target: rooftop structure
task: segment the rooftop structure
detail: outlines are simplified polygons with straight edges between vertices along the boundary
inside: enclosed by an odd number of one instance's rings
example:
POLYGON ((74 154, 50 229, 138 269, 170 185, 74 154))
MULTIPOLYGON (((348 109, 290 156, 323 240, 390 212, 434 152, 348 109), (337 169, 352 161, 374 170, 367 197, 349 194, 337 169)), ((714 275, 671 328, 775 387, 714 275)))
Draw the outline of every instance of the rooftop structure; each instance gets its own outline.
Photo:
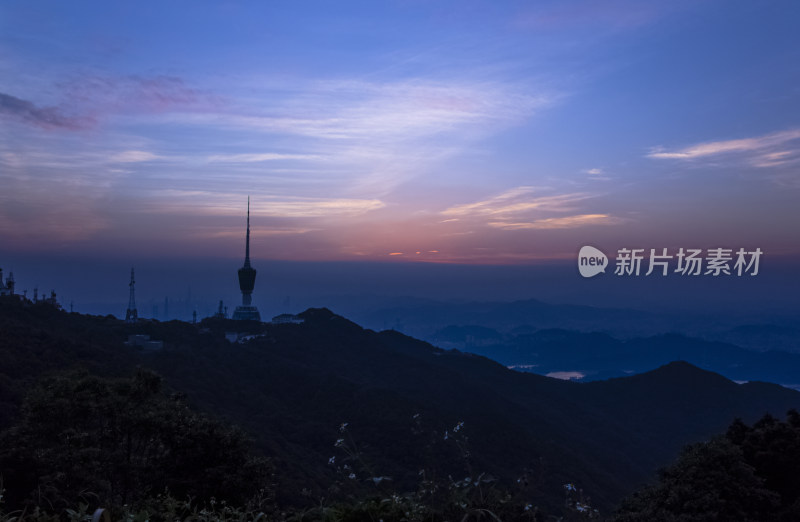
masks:
POLYGON ((15 282, 14 281, 13 273, 9 273, 8 277, 6 278, 4 283, 3 276, 3 272, 0 267, 0 295, 14 295, 15 282))

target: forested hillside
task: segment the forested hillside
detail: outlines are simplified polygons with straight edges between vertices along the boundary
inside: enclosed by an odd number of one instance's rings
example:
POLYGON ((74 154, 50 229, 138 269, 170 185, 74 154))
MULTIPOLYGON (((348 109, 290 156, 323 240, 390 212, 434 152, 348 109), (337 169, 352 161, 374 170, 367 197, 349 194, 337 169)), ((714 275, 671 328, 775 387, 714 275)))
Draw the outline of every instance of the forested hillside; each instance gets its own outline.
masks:
MULTIPOLYGON (((800 405, 800 393, 768 383, 738 384, 680 361, 633 377, 586 383, 573 383, 517 372, 479 356, 441 349, 392 331, 369 331, 325 309, 312 309, 300 314, 305 323, 276 325, 207 320, 200 324, 144 322, 131 326, 113 318, 69 314, 44 304, 33 305, 4 300, 0 305, 0 401, 0 429, 23 423, 22 399, 43 376, 83 368, 100 377, 126 377, 142 366, 163 376, 166 390, 180 392, 191 409, 241 427, 253 440, 253 452, 270 460, 275 504, 281 508, 313 505, 359 494, 367 485, 387 493, 417 491, 424 478, 455 482, 482 476, 494 490, 508 492, 521 510, 527 503, 546 511, 560 512, 565 506, 565 484, 575 485, 603 513, 609 513, 620 499, 654 477, 656 469, 670 462, 684 445, 723 432, 737 416, 751 423, 767 412, 779 417, 800 405), (164 349, 148 353, 122 344, 133 332, 164 341, 164 349), (224 334, 238 331, 256 336, 239 344, 227 341, 224 334)), ((12 488, 13 476, 4 476, 6 488, 12 488)))

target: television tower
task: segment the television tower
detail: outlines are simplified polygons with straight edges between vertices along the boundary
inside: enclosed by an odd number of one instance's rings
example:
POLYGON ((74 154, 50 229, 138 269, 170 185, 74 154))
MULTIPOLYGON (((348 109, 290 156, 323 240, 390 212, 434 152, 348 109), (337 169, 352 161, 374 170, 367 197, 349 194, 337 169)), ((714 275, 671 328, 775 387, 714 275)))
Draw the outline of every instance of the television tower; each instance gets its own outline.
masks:
POLYGON ((250 266, 250 224, 249 215, 250 199, 248 195, 246 239, 246 252, 244 266, 238 270, 238 277, 240 289, 242 293, 242 305, 236 307, 233 316, 233 320, 250 320, 261 321, 260 314, 255 306, 252 306, 252 294, 254 287, 256 276, 256 270, 250 266))
POLYGON ((135 299, 135 286, 134 273, 134 269, 132 266, 131 273, 131 277, 129 285, 130 288, 129 301, 128 307, 126 313, 126 317, 125 321, 128 323, 136 323, 138 319, 138 313, 136 308, 135 299))

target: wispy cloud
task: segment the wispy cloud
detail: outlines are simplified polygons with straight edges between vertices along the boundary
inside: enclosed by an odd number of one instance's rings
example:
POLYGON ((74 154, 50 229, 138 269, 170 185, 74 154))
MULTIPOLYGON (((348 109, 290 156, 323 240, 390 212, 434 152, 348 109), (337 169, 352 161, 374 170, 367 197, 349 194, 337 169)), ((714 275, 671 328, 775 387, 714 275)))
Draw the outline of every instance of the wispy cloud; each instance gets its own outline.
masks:
POLYGON ((557 229, 576 228, 594 225, 616 225, 624 222, 624 219, 607 214, 582 214, 577 215, 554 218, 539 219, 528 222, 490 222, 486 224, 491 227, 506 230, 545 229, 557 229))
POLYGON ((612 179, 612 177, 608 176, 604 168, 593 168, 585 169, 581 172, 588 175, 590 180, 595 181, 608 181, 612 179))
POLYGON ((549 93, 532 91, 508 82, 481 80, 463 80, 437 81, 415 80, 376 82, 330 80, 297 84, 293 96, 280 98, 275 106, 268 96, 251 102, 246 111, 237 114, 235 110, 224 117, 222 123, 251 128, 328 139, 400 139, 405 141, 443 133, 462 131, 469 126, 474 132, 486 131, 486 127, 474 127, 492 123, 504 125, 527 118, 535 111, 552 103, 555 96, 549 93), (260 106, 262 113, 253 113, 260 106))
POLYGON ((5 93, 0 93, 0 117, 12 119, 33 125, 40 128, 51 129, 70 129, 74 130, 86 128, 94 122, 89 118, 85 118, 68 116, 64 111, 56 107, 38 107, 33 103, 5 93))
MULTIPOLYGON (((330 242, 333 249, 337 239, 391 220, 403 213, 403 198, 391 192, 415 177, 437 176, 448 159, 480 150, 491 136, 523 123, 558 100, 558 95, 534 85, 473 72, 470 77, 352 80, 295 78, 279 84, 272 78, 243 88, 241 83, 215 87, 213 78, 200 88, 178 77, 90 75, 70 78, 34 98, 54 107, 43 109, 32 102, 11 104, 0 114, 20 122, 21 133, 0 136, 0 166, 9 165, 20 185, 55 185, 81 194, 81 204, 92 211, 81 223, 100 213, 106 216, 101 228, 85 227, 87 237, 126 224, 115 215, 140 215, 139 223, 165 223, 155 236, 182 229, 189 236, 222 240, 240 237, 240 226, 213 228, 213 222, 233 222, 243 214, 244 186, 253 197, 252 218, 260 221, 260 233, 287 237, 287 241, 330 242), (86 140, 83 134, 71 131, 90 127, 104 139, 86 140), (39 128, 49 125, 60 130, 42 138, 39 128), (186 226, 190 219, 203 225, 186 226)), ((434 219, 479 220, 521 222, 531 218, 528 212, 570 212, 570 202, 581 198, 577 195, 564 196, 533 193, 531 187, 522 187, 476 206, 455 207, 434 219)), ((6 216, 9 228, 23 218, 20 213, 6 216)), ((410 252, 420 250, 419 239, 408 239, 410 252)), ((370 251, 360 243, 355 250, 370 251)), ((58 196, 53 190, 47 204, 58 196)))
POLYGON ((94 174, 85 173, 81 178, 95 179, 102 178, 98 168, 104 173, 113 172, 119 164, 131 164, 170 159, 149 151, 132 149, 128 150, 121 150, 117 149, 107 150, 94 146, 88 145, 77 140, 61 150, 53 150, 45 144, 34 142, 15 147, 0 141, 0 164, 15 171, 25 171, 29 169, 48 168, 58 169, 71 175, 77 171, 89 169, 93 170, 94 174))
MULTIPOLYGON (((356 197, 383 197, 404 182, 433 170, 445 160, 475 149, 475 144, 496 133, 525 121, 560 98, 548 89, 473 73, 471 77, 433 79, 420 77, 376 81, 296 78, 278 82, 270 78, 244 78, 231 85, 215 85, 212 79, 202 88, 176 76, 117 76, 94 74, 73 77, 56 83, 57 106, 45 109, 12 97, 0 100, 5 106, 3 114, 19 121, 66 130, 95 126, 105 131, 118 150, 134 150, 146 143, 159 157, 130 153, 105 158, 118 163, 140 163, 157 159, 178 165, 225 164, 229 178, 250 177, 254 164, 287 161, 318 179, 333 179, 340 190, 356 197), (279 145, 267 149, 259 143, 266 139, 279 145), (153 126, 172 131, 153 135, 153 126), (210 134, 216 138, 212 143, 205 140, 210 134)), ((74 150, 62 150, 66 156, 74 156, 74 150)), ((298 178, 301 191, 309 186, 298 178)), ((177 169, 171 169, 171 179, 179 175, 177 169)))
MULTIPOLYGON (((213 228, 205 226, 204 227, 191 233, 191 237, 196 238, 201 238, 205 240, 226 239, 233 239, 237 240, 242 238, 242 232, 241 227, 213 228)), ((301 227, 292 227, 269 225, 251 231, 251 236, 255 239, 260 237, 300 235, 319 230, 315 228, 301 227)))
POLYGON ((577 203, 593 196, 585 193, 576 193, 553 195, 535 196, 539 189, 529 186, 522 186, 507 191, 499 195, 478 202, 454 206, 442 211, 443 216, 493 216, 506 215, 535 210, 545 211, 566 212, 577 209, 577 203))
MULTIPOLYGON (((257 195, 251 199, 251 213, 252 217, 309 218, 353 217, 386 207, 385 203, 377 199, 334 198, 306 198, 286 196, 282 197, 270 195, 257 195)), ((158 198, 150 201, 148 211, 170 214, 196 214, 201 211, 203 215, 225 216, 241 216, 245 196, 240 194, 222 193, 212 193, 200 191, 165 190, 159 193, 158 198), (202 201, 202 210, 197 208, 202 201)))
POLYGON ((253 153, 251 154, 219 154, 210 156, 206 159, 210 163, 252 163, 283 160, 315 160, 320 158, 320 155, 269 153, 253 153))
POLYGON ((735 155, 742 158, 751 165, 758 167, 773 167, 800 160, 800 129, 792 129, 755 137, 732 140, 706 142, 671 151, 665 150, 661 147, 653 149, 647 156, 656 159, 694 160, 720 157, 724 155, 735 155))
POLYGON ((446 216, 456 216, 441 222, 445 223, 453 220, 482 221, 487 227, 507 230, 548 229, 574 228, 592 225, 610 225, 622 223, 624 219, 605 213, 583 213, 564 216, 559 214, 569 213, 579 211, 586 201, 596 196, 586 193, 575 193, 540 195, 545 189, 527 186, 520 186, 482 201, 450 207, 440 213, 446 216))
POLYGON ((385 207, 382 201, 375 199, 332 199, 318 198, 305 200, 272 201, 267 204, 265 210, 259 211, 261 215, 281 217, 314 217, 319 218, 337 216, 356 216, 385 207))
POLYGON ((277 137, 282 145, 279 151, 245 150, 223 154, 212 154, 208 159, 210 163, 242 164, 278 160, 290 160, 325 175, 334 167, 347 174, 341 183, 357 195, 384 196, 403 183, 430 170, 448 158, 470 151, 476 143, 498 132, 528 120, 538 111, 553 104, 559 96, 546 90, 502 80, 475 77, 445 80, 411 79, 377 81, 307 80, 278 85, 267 82, 259 87, 258 96, 232 96, 229 103, 219 110, 174 114, 164 117, 168 123, 200 127, 214 127, 232 133, 242 132, 268 135, 272 141, 277 137))
POLYGON ((148 151, 134 150, 129 150, 114 154, 109 157, 110 162, 115 163, 136 163, 156 160, 161 157, 148 151))
POLYGON ((66 101, 73 108, 100 120, 119 114, 154 114, 172 112, 207 112, 219 110, 224 104, 222 98, 205 90, 190 86, 181 78, 176 76, 156 75, 147 76, 139 75, 116 76, 97 74, 89 74, 70 78, 56 84, 66 101))
POLYGON ((73 77, 57 82, 55 86, 60 95, 59 103, 54 106, 40 107, 33 102, 0 92, 0 117, 12 118, 40 128, 70 130, 81 130, 96 127, 113 116, 131 114, 137 115, 186 111, 202 113, 216 111, 224 104, 220 97, 186 85, 182 78, 162 75, 150 76, 115 76, 92 74, 73 77))

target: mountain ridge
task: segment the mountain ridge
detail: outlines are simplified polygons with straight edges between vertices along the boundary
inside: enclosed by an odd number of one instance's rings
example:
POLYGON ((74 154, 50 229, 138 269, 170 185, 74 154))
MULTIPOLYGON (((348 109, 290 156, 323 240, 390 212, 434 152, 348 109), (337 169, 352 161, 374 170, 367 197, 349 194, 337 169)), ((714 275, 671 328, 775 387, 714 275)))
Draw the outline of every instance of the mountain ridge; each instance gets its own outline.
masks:
POLYGON ((563 504, 563 483, 578 483, 601 509, 608 510, 623 496, 653 477, 654 470, 670 461, 682 446, 722 431, 736 416, 752 421, 769 412, 777 416, 800 405, 800 393, 772 384, 740 385, 684 362, 672 363, 647 373, 605 381, 577 383, 513 371, 485 357, 437 347, 395 331, 373 332, 326 309, 310 309, 300 314, 304 323, 276 325, 204 320, 203 324, 143 322, 132 326, 108 317, 81 316, 37 306, 23 307, 0 303, 0 353, 8 363, 0 371, 0 390, 14 390, 3 402, 5 414, 0 420, 9 425, 24 388, 41 375, 79 365, 101 375, 123 375, 142 365, 161 373, 170 387, 187 395, 195 407, 245 427, 265 454, 282 463, 282 502, 298 502, 301 488, 321 493, 334 476, 327 462, 334 452, 338 426, 346 421, 373 467, 394 478, 397 487, 413 487, 425 447, 443 473, 463 473, 463 462, 446 434, 462 421, 469 441, 470 465, 512 484, 522 474, 531 473, 540 478, 532 500, 545 507, 563 504), (166 343, 162 351, 144 352, 122 345, 130 333, 143 333, 166 343), (241 329, 256 336, 243 344, 225 341, 225 332, 241 329), (423 426, 416 435, 411 429, 418 414, 423 426))

